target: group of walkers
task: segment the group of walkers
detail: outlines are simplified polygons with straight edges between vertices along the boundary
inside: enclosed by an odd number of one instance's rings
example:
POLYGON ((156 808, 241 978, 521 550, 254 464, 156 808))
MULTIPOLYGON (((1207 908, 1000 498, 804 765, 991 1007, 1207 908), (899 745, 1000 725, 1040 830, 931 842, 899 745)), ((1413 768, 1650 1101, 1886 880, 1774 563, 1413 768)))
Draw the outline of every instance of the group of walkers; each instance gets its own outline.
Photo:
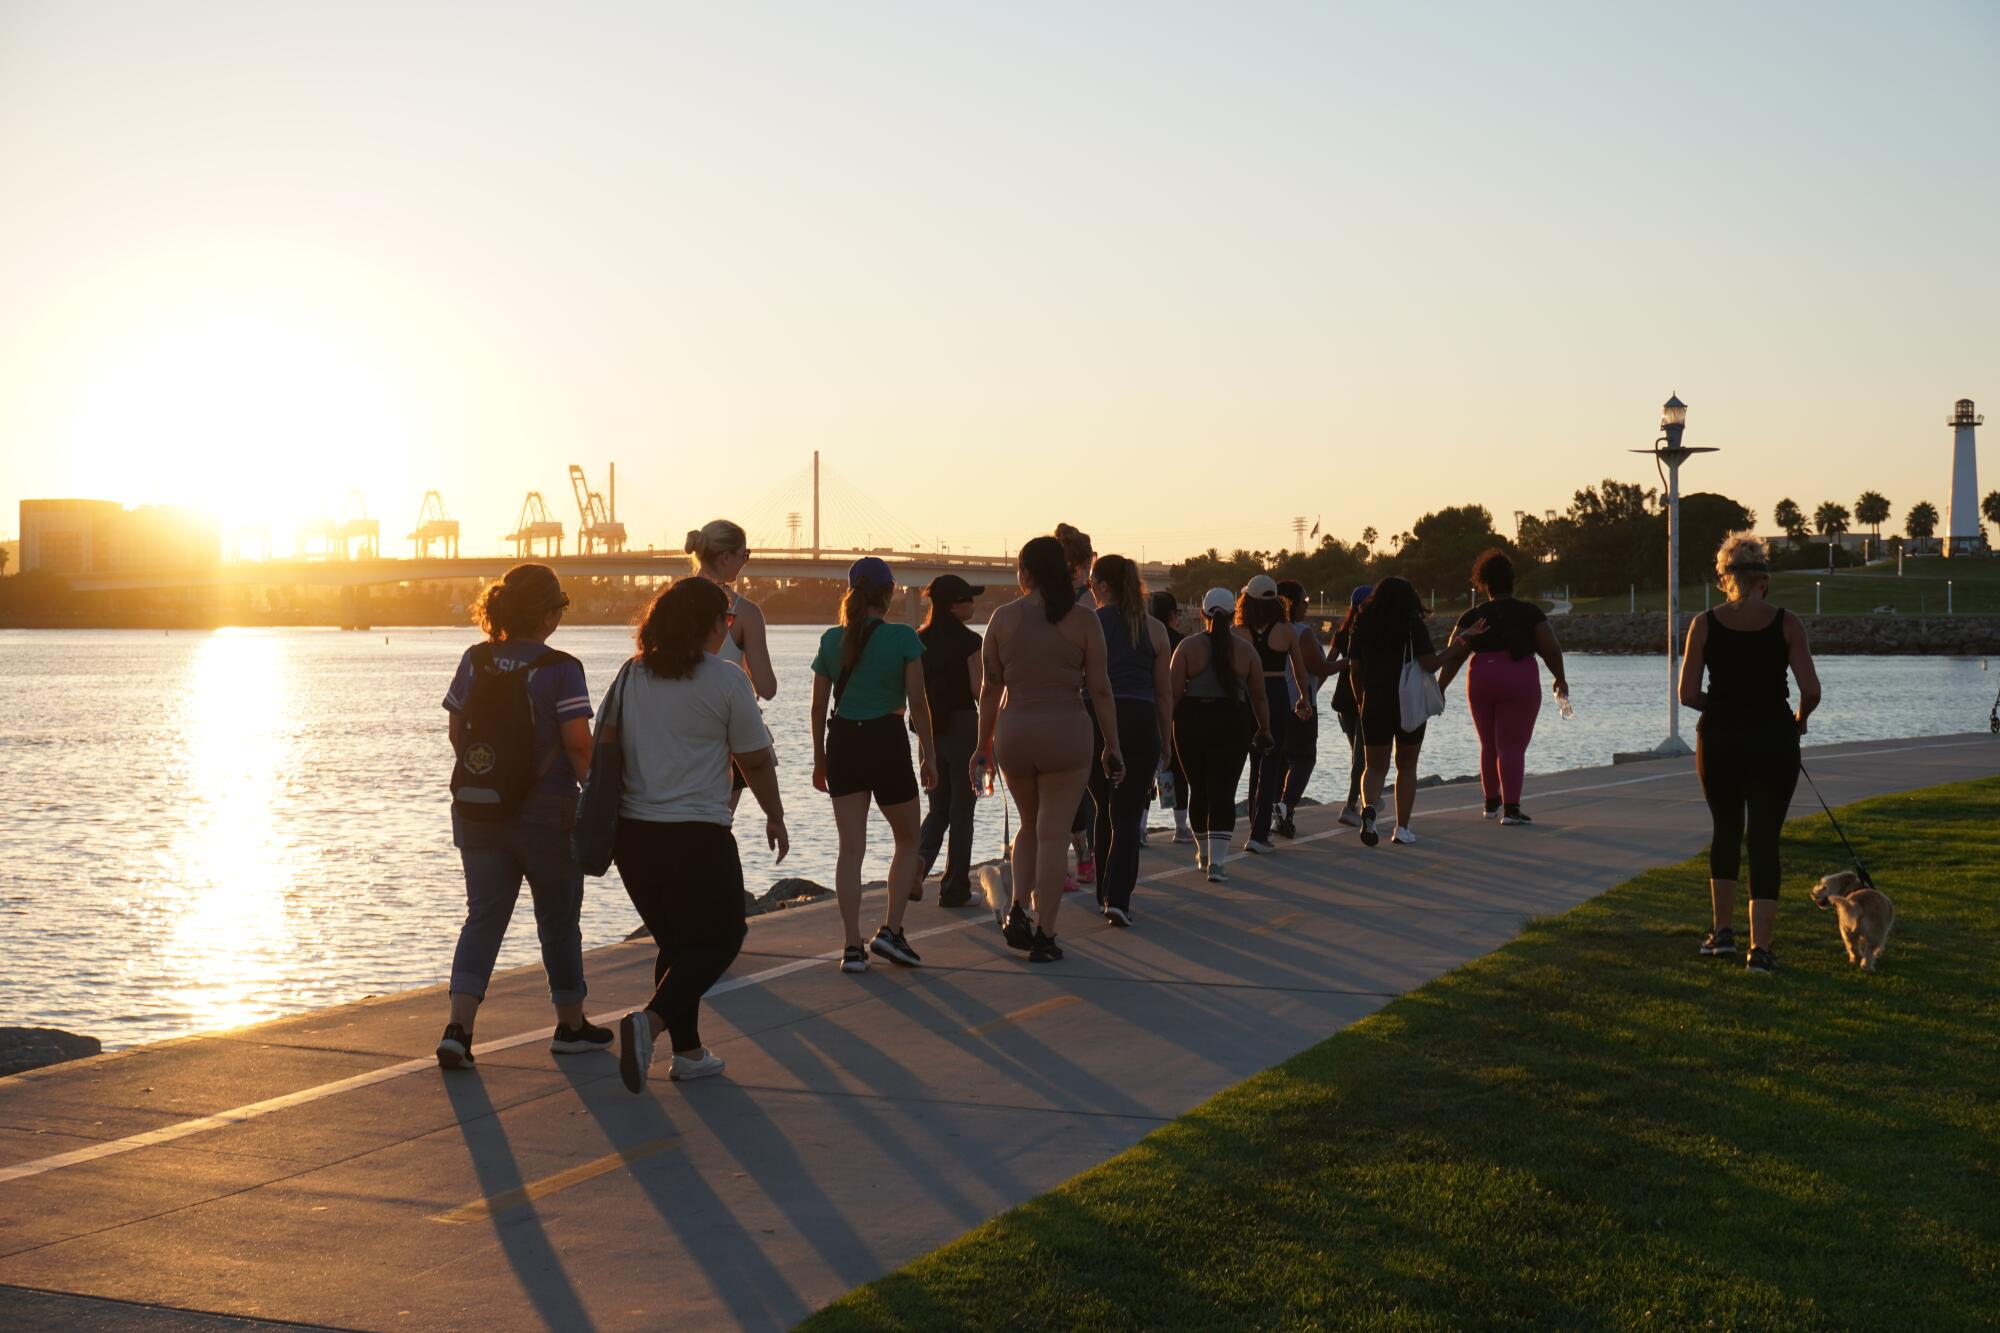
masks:
MULTIPOLYGON (((998 914, 1005 942, 1039 964, 1062 959, 1057 930, 1065 893, 1089 885, 1107 922, 1129 928, 1148 811, 1157 795, 1208 882, 1222 882, 1248 766, 1248 853, 1266 855, 1296 833, 1295 815, 1318 758, 1321 685, 1348 746, 1346 798, 1338 817, 1367 846, 1411 843, 1417 762, 1432 706, 1410 713, 1412 671, 1445 687, 1464 670, 1486 817, 1521 826, 1524 757, 1541 703, 1540 660, 1567 707, 1563 654, 1545 614, 1514 594, 1514 569, 1504 550, 1480 555, 1472 580, 1486 600, 1461 617, 1442 651, 1433 644, 1416 588, 1398 576, 1355 589, 1329 643, 1318 641, 1303 586, 1257 574, 1240 590, 1209 588, 1185 631, 1172 593, 1147 593, 1130 558, 1093 552, 1088 536, 1067 524, 1021 548, 1017 596, 993 609, 983 636, 968 625, 984 589, 952 574, 933 580, 921 629, 890 622, 895 572, 879 557, 860 558, 812 663, 812 785, 830 797, 838 839, 835 881, 843 972, 865 972, 873 959, 920 967, 902 923, 940 857, 939 905, 970 904, 975 803, 1002 780, 1019 822, 1009 850, 1011 899, 998 914), (872 803, 893 838, 881 922, 864 933, 861 877, 872 803), (1394 766, 1393 809, 1381 808, 1394 766)), ((671 1043, 670 1079, 704 1078, 724 1068, 699 1037, 699 1000, 736 958, 747 930, 734 809, 746 789, 764 812, 766 841, 781 862, 789 843, 771 736, 758 707, 778 690, 762 611, 733 586, 751 555, 742 528, 721 519, 687 535, 696 572, 654 596, 592 734, 593 711, 580 663, 548 645, 569 601, 547 566, 520 564, 483 594, 474 613, 488 640, 467 650, 445 698, 455 756, 453 832, 466 872, 468 911, 451 970, 450 1020, 436 1053, 446 1069, 474 1063, 473 1024, 524 877, 531 890, 561 1053, 611 1048, 615 1035, 585 1017, 580 918, 583 873, 570 846, 579 786, 596 771, 620 791, 613 860, 657 947, 654 996, 616 1034, 626 1086, 644 1088, 661 1034, 671 1043)), ((1751 967, 1767 970, 1776 881, 1776 833, 1796 775, 1797 733, 1819 696, 1801 626, 1786 612, 1762 619, 1754 540, 1740 537, 1717 558, 1730 605, 1695 622, 1682 697, 1704 711, 1699 767, 1717 824, 1707 956, 1731 952, 1736 856, 1747 806, 1751 848, 1751 967), (1788 752, 1771 713, 1790 666, 1803 698, 1788 752)))

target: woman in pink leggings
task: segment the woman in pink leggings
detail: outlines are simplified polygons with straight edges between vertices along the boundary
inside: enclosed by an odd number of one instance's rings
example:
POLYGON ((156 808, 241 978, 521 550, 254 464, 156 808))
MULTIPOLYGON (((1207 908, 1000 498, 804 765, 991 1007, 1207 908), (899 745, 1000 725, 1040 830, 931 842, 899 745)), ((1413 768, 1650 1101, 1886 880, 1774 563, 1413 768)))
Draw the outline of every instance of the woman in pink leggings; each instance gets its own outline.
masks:
MULTIPOLYGON (((1474 651, 1467 664, 1467 700, 1480 743, 1479 774, 1485 800, 1485 817, 1512 826, 1532 823, 1520 807, 1526 753, 1541 703, 1540 675, 1535 659, 1538 655, 1549 666, 1556 695, 1568 696, 1561 648, 1544 612, 1537 605, 1513 597, 1515 576, 1511 559, 1502 549, 1485 550, 1474 562, 1472 585, 1489 600, 1463 614, 1453 632, 1454 642, 1464 633, 1474 651), (1483 620, 1484 630, 1473 631, 1472 626, 1483 620)), ((1456 669, 1448 660, 1440 675, 1440 686, 1448 683, 1456 669)))

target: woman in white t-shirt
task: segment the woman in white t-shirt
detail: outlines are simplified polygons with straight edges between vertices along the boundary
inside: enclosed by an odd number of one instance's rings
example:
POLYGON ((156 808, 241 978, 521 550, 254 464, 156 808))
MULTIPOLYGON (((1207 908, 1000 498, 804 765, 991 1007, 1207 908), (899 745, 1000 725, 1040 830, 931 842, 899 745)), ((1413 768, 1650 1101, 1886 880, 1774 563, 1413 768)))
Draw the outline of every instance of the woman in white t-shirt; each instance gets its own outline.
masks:
POLYGON ((620 1071, 628 1090, 644 1091, 656 1037, 665 1031, 673 1044, 671 1079, 684 1080, 720 1073, 725 1063, 702 1044, 698 1028, 699 1000, 735 960, 746 932, 742 868, 731 826, 731 761, 767 815, 766 839, 781 862, 789 847, 770 743, 750 680, 740 667, 715 655, 728 629, 729 595, 714 582, 692 577, 677 582, 654 599, 637 634, 638 650, 608 704, 599 743, 620 745, 625 783, 614 857, 628 894, 659 947, 656 991, 646 1006, 620 1020, 620 1071))

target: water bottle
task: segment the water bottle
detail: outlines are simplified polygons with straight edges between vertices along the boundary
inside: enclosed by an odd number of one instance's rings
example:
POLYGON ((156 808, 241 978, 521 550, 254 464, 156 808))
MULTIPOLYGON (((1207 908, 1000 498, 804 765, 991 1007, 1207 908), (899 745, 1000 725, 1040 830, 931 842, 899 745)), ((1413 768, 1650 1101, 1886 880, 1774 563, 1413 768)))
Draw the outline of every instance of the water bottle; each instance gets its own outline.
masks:
POLYGON ((994 782, 993 769, 989 761, 983 756, 977 756, 974 761, 972 786, 975 799, 994 795, 994 782))
POLYGON ((1568 694, 1552 685, 1552 692, 1557 704, 1559 715, 1563 721, 1573 721, 1576 715, 1575 710, 1568 694))

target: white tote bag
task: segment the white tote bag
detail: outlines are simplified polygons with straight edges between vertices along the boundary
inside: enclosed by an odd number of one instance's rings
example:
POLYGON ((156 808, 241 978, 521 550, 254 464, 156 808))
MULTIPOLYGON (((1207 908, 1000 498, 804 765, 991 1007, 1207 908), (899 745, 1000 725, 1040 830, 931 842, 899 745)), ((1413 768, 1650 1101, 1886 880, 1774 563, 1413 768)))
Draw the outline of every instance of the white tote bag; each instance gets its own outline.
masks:
POLYGON ((1401 731, 1410 732, 1425 724, 1429 718, 1441 714, 1444 709, 1443 695, 1433 673, 1426 671, 1415 658, 1412 644, 1406 640, 1404 660, 1402 665, 1398 692, 1401 731))

